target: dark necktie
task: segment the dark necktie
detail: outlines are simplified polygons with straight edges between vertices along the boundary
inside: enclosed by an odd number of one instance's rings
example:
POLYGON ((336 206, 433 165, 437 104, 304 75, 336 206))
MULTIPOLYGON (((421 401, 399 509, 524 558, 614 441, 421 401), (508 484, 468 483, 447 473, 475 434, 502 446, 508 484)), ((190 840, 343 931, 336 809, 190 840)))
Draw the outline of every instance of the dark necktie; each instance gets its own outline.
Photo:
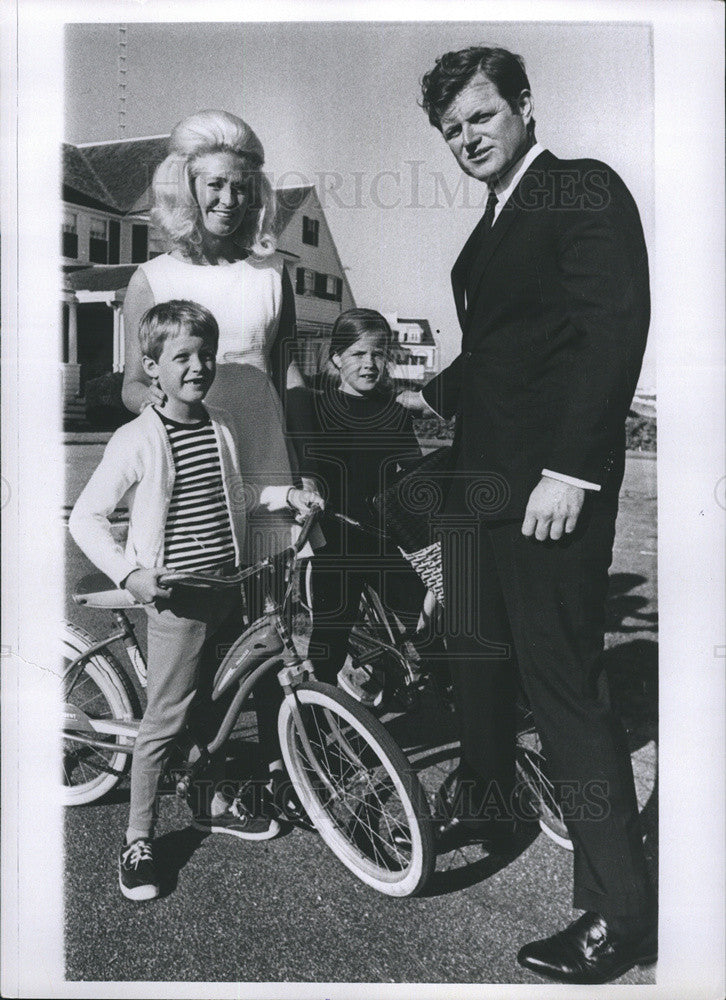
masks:
POLYGON ((484 233, 488 232, 492 227, 494 220, 495 208, 498 200, 494 189, 490 189, 486 205, 482 223, 484 233))
POLYGON ((466 281, 467 301, 470 299, 472 278, 472 271, 482 240, 485 240, 493 225, 495 209, 498 199, 494 189, 490 189, 484 213, 479 225, 475 231, 476 237, 476 241, 470 248, 468 264, 466 274, 466 281))

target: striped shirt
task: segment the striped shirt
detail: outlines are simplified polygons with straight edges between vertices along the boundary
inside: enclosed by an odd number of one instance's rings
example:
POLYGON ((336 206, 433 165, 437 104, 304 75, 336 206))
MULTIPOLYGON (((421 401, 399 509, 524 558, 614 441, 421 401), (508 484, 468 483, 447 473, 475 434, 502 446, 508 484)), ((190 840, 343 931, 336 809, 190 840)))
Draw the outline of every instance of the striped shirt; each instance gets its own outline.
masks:
POLYGON ((207 569, 235 561, 235 552, 228 509, 224 491, 218 446, 209 416, 196 424, 184 424, 171 419, 161 411, 157 410, 169 437, 175 470, 175 479, 166 521, 164 546, 165 550, 164 565, 170 569, 198 570, 207 569))

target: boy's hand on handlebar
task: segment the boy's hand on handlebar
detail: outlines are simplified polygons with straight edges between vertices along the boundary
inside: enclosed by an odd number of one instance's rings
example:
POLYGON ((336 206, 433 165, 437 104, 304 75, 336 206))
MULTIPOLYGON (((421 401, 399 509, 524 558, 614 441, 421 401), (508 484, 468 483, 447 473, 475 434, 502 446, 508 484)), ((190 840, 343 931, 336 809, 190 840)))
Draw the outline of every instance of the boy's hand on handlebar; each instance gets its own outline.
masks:
POLYGON ((325 505, 323 498, 315 491, 304 489, 297 489, 293 487, 288 491, 287 500, 289 506, 300 516, 304 517, 310 514, 314 509, 323 510, 325 505))
POLYGON ((140 568, 133 571, 128 575, 123 583, 123 587, 131 593, 134 598, 144 604, 152 603, 154 599, 167 597, 171 596, 171 590, 159 586, 158 577, 169 571, 164 566, 150 569, 140 568))

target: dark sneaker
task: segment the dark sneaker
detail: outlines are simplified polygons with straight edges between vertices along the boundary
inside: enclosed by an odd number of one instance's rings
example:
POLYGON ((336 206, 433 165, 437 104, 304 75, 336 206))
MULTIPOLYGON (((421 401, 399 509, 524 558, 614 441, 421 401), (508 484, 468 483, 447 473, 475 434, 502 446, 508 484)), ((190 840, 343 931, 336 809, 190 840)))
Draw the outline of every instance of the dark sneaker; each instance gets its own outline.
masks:
POLYGON ((266 789, 271 810, 279 818, 292 824, 303 826, 311 830, 312 825, 287 773, 277 768, 271 774, 266 789))
POLYGON ((137 901, 149 900, 158 897, 160 890, 158 877, 154 861, 151 843, 149 839, 141 838, 133 841, 130 845, 123 844, 119 854, 119 884, 121 891, 126 898, 137 901))
POLYGON ((240 798, 235 798, 222 814, 215 816, 204 816, 196 817, 193 821, 194 828, 209 833, 222 833, 248 840, 266 840, 275 837, 280 831, 280 826, 277 820, 248 808, 240 798))

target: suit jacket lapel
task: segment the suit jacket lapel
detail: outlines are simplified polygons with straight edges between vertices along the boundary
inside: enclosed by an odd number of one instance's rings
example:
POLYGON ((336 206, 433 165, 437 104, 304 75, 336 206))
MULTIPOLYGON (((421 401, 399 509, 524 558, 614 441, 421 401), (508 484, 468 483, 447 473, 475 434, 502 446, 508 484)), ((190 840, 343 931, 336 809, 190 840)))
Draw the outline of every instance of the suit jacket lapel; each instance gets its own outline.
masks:
POLYGON ((465 325, 467 306, 465 299, 467 280, 472 256, 476 253, 476 249, 480 243, 484 217, 482 216, 467 240, 454 265, 451 272, 451 279, 455 303, 460 326, 463 331, 465 325))
MULTIPOLYGON (((550 158, 554 159, 548 151, 544 150, 529 166, 522 177, 517 187, 503 207, 492 228, 480 242, 471 268, 469 283, 470 295, 462 328, 466 334, 466 327, 471 317, 473 301, 489 262, 504 236, 522 212, 518 196, 522 186, 531 171, 543 169, 550 158)), ((466 245, 466 249, 477 230, 475 230, 466 245)), ((460 256, 455 267, 459 264, 460 256)))

